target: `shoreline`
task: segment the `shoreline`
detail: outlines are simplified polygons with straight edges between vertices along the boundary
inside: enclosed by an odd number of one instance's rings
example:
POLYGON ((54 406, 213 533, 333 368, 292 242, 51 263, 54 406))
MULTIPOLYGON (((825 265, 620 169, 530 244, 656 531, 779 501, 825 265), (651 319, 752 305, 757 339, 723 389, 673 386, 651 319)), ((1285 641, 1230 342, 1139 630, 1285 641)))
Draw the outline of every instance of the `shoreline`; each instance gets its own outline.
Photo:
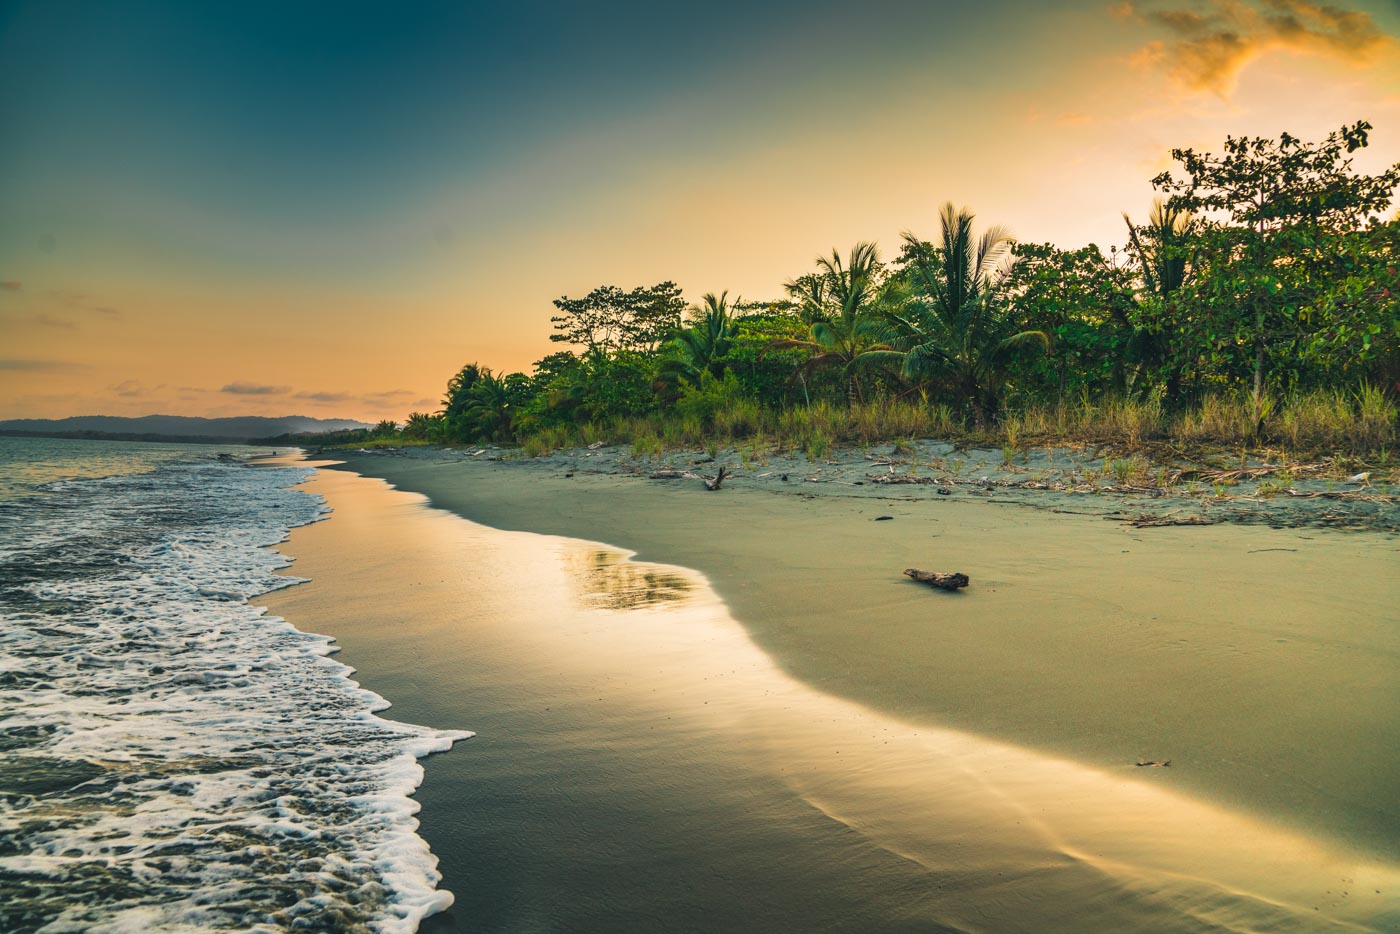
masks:
POLYGON ((1395 613, 1400 591, 1392 572, 1400 546, 1393 535, 1219 525, 1207 528, 1147 528, 957 496, 911 498, 886 489, 793 485, 788 496, 739 484, 712 495, 700 487, 589 472, 558 461, 490 462, 432 450, 400 457, 346 454, 345 467, 427 496, 433 505, 492 527, 610 542, 651 560, 695 569, 706 575, 758 645, 787 673, 821 690, 914 723, 959 729, 1134 776, 1168 782, 1186 792, 1393 857, 1400 853, 1400 756, 1400 707, 1392 689, 1400 675, 1400 640, 1395 613), (973 586, 957 596, 933 593, 899 576, 910 565, 968 572, 973 586), (1168 760, 1172 769, 1137 769, 1137 760, 1168 760), (1314 586, 1314 581, 1333 581, 1331 593, 1314 586))
POLYGON ((470 744, 425 763, 420 831, 431 846, 458 907, 426 920, 423 931, 557 929, 577 931, 766 929, 777 932, 825 930, 1188 931, 1209 927, 1285 930, 1382 929, 1399 914, 1400 868, 1392 861, 1192 797, 1175 788, 1173 769, 1098 768, 939 726, 927 726, 817 689, 789 675, 737 620, 709 578, 681 566, 659 565, 595 540, 501 531, 431 506, 423 496, 350 471, 326 469, 308 484, 336 510, 331 521, 297 530, 283 547, 309 582, 270 597, 272 611, 336 638, 362 686, 394 700, 394 717, 477 731, 470 744))

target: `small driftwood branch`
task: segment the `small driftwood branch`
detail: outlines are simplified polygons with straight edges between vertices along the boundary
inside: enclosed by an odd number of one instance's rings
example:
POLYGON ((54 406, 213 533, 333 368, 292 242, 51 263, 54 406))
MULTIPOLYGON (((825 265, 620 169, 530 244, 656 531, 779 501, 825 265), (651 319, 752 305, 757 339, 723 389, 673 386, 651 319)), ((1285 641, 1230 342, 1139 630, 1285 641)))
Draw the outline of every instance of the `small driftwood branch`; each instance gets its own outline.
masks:
POLYGON ((727 473, 726 466, 720 466, 715 477, 704 479, 705 488, 709 491, 719 491, 727 473))
POLYGON ((916 476, 908 474, 867 474, 866 478, 872 483, 885 485, 928 484, 934 484, 938 482, 935 478, 926 476, 916 476))
POLYGON ((928 571, 915 568, 908 568, 903 573, 914 580, 925 583, 944 590, 954 591, 968 586, 970 582, 968 576, 962 573, 945 573, 928 571))
POLYGON ((1148 528, 1178 526, 1202 526, 1215 524, 1215 520, 1195 515, 1175 515, 1171 514, 1159 516, 1145 514, 1136 517, 1119 520, 1126 521, 1134 528, 1148 528))

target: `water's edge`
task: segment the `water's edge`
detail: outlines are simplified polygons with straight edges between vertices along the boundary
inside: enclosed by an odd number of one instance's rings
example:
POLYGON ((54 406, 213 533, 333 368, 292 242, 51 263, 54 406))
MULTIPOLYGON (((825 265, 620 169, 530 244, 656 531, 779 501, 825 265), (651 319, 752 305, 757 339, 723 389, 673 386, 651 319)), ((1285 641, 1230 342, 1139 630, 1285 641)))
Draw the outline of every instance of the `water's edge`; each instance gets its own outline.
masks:
POLYGON ((312 468, 243 464, 210 456, 127 475, 60 481, 43 496, 8 504, 2 518, 22 531, 3 552, 5 625, 0 650, 0 734, 6 752, 0 771, 0 928, 16 931, 102 928, 275 930, 308 924, 334 927, 360 924, 388 934, 414 931, 422 918, 451 904, 452 894, 438 889, 437 860, 416 832, 418 804, 409 797, 422 781, 421 758, 472 734, 422 728, 377 717, 390 703, 352 680, 353 669, 334 660, 331 638, 301 631, 256 604, 258 596, 302 582, 280 573, 292 560, 277 550, 291 530, 330 517, 322 499, 297 487, 315 474, 312 468))

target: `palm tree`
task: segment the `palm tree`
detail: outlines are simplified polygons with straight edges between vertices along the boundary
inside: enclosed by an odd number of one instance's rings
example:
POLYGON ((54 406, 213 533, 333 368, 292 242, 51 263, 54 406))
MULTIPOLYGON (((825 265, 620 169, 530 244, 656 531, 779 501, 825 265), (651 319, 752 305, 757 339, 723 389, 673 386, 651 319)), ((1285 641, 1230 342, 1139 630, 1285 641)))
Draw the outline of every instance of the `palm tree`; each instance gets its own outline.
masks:
POLYGON ((1013 241, 1009 231, 1000 226, 987 229, 980 238, 973 238, 973 215, 965 208, 957 211, 950 201, 940 210, 941 245, 932 252, 910 232, 902 234, 907 245, 909 285, 914 293, 906 299, 904 313, 892 316, 899 332, 904 375, 913 380, 938 380, 960 396, 970 408, 979 428, 995 415, 1000 398, 1008 382, 1010 366, 1019 356, 1049 349, 1049 337, 1041 330, 1022 330, 1000 291, 1007 274, 1013 241))
MULTIPOLYGON (((1122 215, 1128 228, 1130 244, 1139 261, 1144 291, 1137 301, 1139 320, 1150 319, 1154 310, 1165 310, 1173 295, 1185 285, 1191 273, 1190 245, 1196 231, 1195 221, 1188 211, 1157 198, 1148 216, 1148 223, 1139 229, 1126 212, 1122 215)), ((1171 342, 1169 314, 1159 314, 1155 326, 1135 326, 1129 338, 1127 347, 1128 357, 1138 366, 1133 379, 1147 367, 1159 367, 1168 359, 1171 342)), ((1172 372, 1167 375, 1165 389, 1167 398, 1174 399, 1180 394, 1180 373, 1172 372)))
POLYGON ((490 369, 482 368, 477 379, 467 392, 467 400, 462 412, 462 417, 474 440, 504 441, 509 439, 513 414, 511 410, 509 388, 505 379, 494 374, 490 369))
POLYGON ((683 380, 698 387, 703 373, 708 372, 716 379, 720 378, 726 365, 726 358, 738 333, 738 325, 734 322, 726 291, 717 297, 712 292, 702 296, 702 305, 691 307, 692 325, 674 332, 670 345, 671 355, 662 360, 658 369, 658 382, 671 385, 683 380))
POLYGON ((401 432, 405 438, 417 440, 427 440, 438 421, 435 417, 426 413, 414 411, 409 415, 401 432))
POLYGON ((1156 198, 1149 214, 1147 225, 1143 228, 1136 227, 1126 212, 1122 215, 1128 227, 1130 242, 1141 262, 1144 282, 1149 292, 1160 297, 1166 297, 1182 287, 1189 273, 1188 245, 1195 226, 1193 217, 1184 209, 1156 198))
POLYGON ((470 390, 480 378, 484 369, 475 363, 470 363, 465 365, 449 380, 443 402, 445 422, 455 425, 459 420, 468 402, 470 390))
POLYGON ((830 256, 817 258, 818 272, 787 282, 784 288, 798 305, 800 314, 810 323, 808 339, 779 340, 768 345, 769 349, 805 348, 814 354, 805 365, 808 370, 838 366, 846 380, 849 399, 853 402, 865 398, 859 377, 862 370, 886 360, 892 349, 887 342, 888 326, 882 314, 890 293, 880 276, 880 261, 874 243, 860 242, 851 248, 844 263, 835 249, 830 256))

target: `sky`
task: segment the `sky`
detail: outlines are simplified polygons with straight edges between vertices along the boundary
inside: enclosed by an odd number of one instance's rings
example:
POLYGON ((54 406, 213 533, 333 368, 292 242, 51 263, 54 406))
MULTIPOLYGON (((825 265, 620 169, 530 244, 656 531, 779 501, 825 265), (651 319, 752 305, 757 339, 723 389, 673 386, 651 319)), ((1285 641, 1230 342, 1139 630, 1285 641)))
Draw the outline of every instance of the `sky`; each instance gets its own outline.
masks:
POLYGON ((673 279, 693 302, 708 291, 768 300, 832 249, 871 239, 893 256, 903 230, 932 239, 939 205, 950 200, 1032 242, 1122 244, 1124 211, 1144 218, 1173 146, 1218 151, 1226 135, 1321 137, 1363 118, 1376 127, 1356 166, 1366 172, 1400 161, 1400 1, 1178 0, 923 2, 542 2, 88 2, 0 0, 0 418, 164 414, 396 418, 437 408, 447 379, 465 363, 522 371, 549 352, 551 300, 609 283, 627 288, 673 279))

